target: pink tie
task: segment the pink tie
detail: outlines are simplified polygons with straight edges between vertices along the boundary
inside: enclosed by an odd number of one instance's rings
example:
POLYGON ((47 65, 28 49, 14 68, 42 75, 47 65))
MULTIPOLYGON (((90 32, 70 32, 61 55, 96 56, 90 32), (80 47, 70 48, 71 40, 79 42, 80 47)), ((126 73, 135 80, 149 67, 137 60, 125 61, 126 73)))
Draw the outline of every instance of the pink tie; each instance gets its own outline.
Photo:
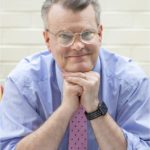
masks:
POLYGON ((85 116, 83 107, 81 105, 80 107, 75 113, 72 118, 70 122, 69 135, 69 145, 68 150, 87 150, 87 120, 85 116))

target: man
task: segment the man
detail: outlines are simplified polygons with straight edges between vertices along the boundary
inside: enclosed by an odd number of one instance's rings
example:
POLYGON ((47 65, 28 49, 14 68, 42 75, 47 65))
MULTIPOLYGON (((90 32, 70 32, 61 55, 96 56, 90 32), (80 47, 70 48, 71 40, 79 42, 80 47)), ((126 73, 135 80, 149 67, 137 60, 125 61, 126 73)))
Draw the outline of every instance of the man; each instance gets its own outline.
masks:
MULTIPOLYGON (((58 150, 64 150, 71 149, 75 150, 74 146, 69 147, 70 141, 70 129, 71 120, 82 106, 87 118, 87 140, 87 146, 83 143, 84 149, 93 150, 148 150, 150 149, 150 81, 146 75, 130 60, 100 48, 102 39, 102 27, 100 23, 100 10, 98 0, 46 0, 42 8, 42 15, 45 27, 44 36, 48 50, 28 57, 21 61, 14 71, 8 77, 5 85, 5 89, 2 102, 0 106, 0 144, 1 150, 58 150)), ((83 140, 83 137, 79 137, 78 141, 83 140)))

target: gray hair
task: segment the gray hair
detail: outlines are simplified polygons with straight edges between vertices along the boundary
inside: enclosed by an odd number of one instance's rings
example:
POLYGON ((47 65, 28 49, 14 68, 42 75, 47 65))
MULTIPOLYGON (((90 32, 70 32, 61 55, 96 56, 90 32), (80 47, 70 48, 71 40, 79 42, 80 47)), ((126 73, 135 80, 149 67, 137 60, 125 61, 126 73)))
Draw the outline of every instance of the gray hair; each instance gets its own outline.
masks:
POLYGON ((98 1, 100 0, 45 0, 41 9, 41 14, 43 21, 45 29, 49 28, 48 27, 48 13, 53 4, 59 3, 60 4, 65 8, 71 9, 72 10, 76 12, 76 11, 80 11, 84 9, 89 5, 91 4, 93 7, 95 12, 97 25, 101 24, 100 23, 100 16, 101 10, 99 2, 98 1))

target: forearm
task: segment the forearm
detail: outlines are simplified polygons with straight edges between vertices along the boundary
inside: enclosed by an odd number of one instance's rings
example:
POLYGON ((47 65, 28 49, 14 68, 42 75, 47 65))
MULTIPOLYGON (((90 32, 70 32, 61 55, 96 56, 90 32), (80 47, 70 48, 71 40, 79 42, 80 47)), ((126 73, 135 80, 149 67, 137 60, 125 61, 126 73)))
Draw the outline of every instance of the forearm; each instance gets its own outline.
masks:
POLYGON ((126 148, 127 146, 125 138, 121 129, 120 128, 114 121, 108 113, 104 116, 102 116, 91 121, 91 124, 95 135, 100 148, 101 148, 101 150, 125 150, 128 148, 126 148))
POLYGON ((27 136, 23 139, 17 144, 16 150, 36 150, 49 150, 49 149, 53 150, 57 150, 61 141, 62 138, 65 132, 70 119, 72 115, 72 111, 65 107, 59 107, 53 114, 41 127, 31 134, 27 136))

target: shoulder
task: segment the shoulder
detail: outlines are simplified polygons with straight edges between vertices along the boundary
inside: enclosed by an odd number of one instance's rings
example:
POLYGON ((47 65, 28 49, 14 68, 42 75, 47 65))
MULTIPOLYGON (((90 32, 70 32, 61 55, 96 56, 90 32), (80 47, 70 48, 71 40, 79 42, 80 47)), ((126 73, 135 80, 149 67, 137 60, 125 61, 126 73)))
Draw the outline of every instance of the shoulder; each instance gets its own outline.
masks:
POLYGON ((139 82, 144 79, 149 77, 144 73, 144 71, 138 66, 139 65, 130 58, 126 57, 125 57, 115 53, 113 53, 107 50, 103 49, 101 49, 100 54, 100 56, 102 67, 103 72, 105 72, 105 74, 108 78, 112 78, 120 81, 124 81, 130 85, 136 84, 134 83, 139 82))
POLYGON ((111 100, 108 103, 113 99, 113 104, 114 104, 116 100, 116 104, 121 108, 125 103, 129 101, 133 103, 139 103, 137 102, 143 103, 143 101, 148 101, 150 98, 150 79, 138 65, 133 61, 129 58, 118 55, 119 54, 112 53, 106 50, 102 49, 100 53, 101 64, 102 72, 102 77, 103 91, 105 91, 106 95, 111 95, 111 96, 107 98, 111 100))
POLYGON ((146 92, 148 97, 149 96, 148 91, 150 88, 150 80, 149 78, 139 66, 133 61, 129 58, 121 56, 117 54, 110 52, 106 50, 102 49, 100 53, 101 64, 102 68, 102 77, 104 81, 108 86, 108 87, 112 87, 111 90, 117 92, 123 99, 124 95, 126 97, 133 95, 133 93, 137 93, 137 92, 134 91, 138 91, 137 95, 144 91, 146 92))
POLYGON ((8 76, 8 78, 11 78, 14 82, 18 84, 22 84, 34 82, 38 82, 48 79, 50 75, 50 66, 53 60, 53 58, 51 54, 47 51, 43 51, 38 53, 37 53, 27 57, 23 59, 19 62, 15 68, 8 76))

